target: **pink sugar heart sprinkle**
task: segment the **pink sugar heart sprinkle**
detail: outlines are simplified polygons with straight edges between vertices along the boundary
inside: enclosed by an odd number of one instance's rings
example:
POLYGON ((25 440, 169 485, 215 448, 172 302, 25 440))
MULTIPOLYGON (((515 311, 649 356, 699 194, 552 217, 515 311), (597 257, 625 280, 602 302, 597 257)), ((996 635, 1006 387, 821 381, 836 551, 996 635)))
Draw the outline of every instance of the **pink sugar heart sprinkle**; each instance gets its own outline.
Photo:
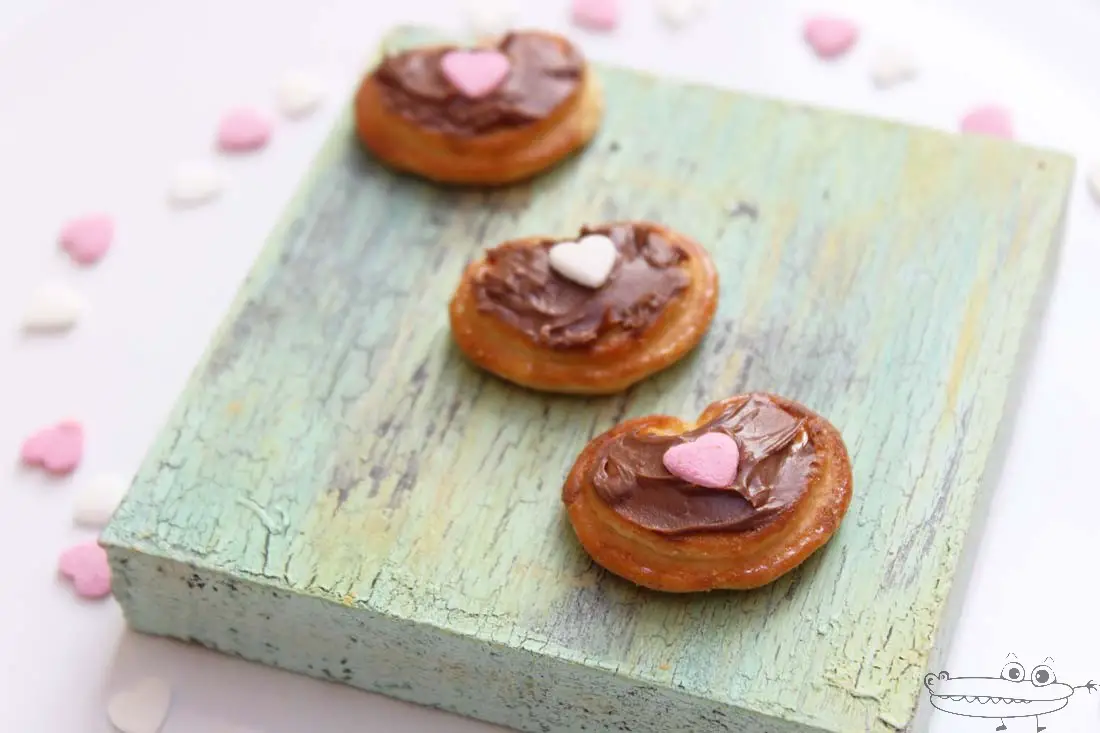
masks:
POLYGON ((613 30, 618 25, 620 18, 618 0, 573 0, 572 7, 572 21, 578 26, 592 30, 603 31, 613 30))
POLYGON ((102 258, 111 246, 114 234, 114 223, 112 218, 105 214, 92 214, 72 219, 66 223, 59 236, 59 244, 74 261, 83 265, 93 264, 102 258))
POLYGON ((676 445, 668 449, 663 456, 663 465, 673 475, 695 485, 716 489, 729 487, 736 478, 739 461, 739 450, 735 440, 727 434, 719 432, 708 433, 693 441, 676 445))
POLYGON ((840 17, 824 15, 818 15, 808 19, 804 26, 804 39, 821 59, 831 59, 839 57, 851 49, 858 39, 859 33, 858 26, 852 21, 840 17))
POLYGON ((60 555, 58 567, 60 573, 71 580, 75 591, 81 597, 92 599, 104 598, 111 592, 111 581, 110 570, 106 551, 93 540, 70 547, 60 555))
POLYGON ((64 475, 72 472, 81 462, 84 446, 84 432, 80 423, 73 421, 64 421, 55 425, 41 429, 26 439, 21 447, 21 459, 24 464, 32 466, 39 466, 56 475, 64 475))
POLYGON ((271 121, 256 110, 241 108, 225 113, 219 124, 217 134, 217 143, 220 150, 227 152, 245 152, 257 150, 263 147, 269 142, 273 129, 271 121))
POLYGON ((1011 114, 1007 109, 996 105, 984 105, 976 108, 967 113, 960 121, 959 126, 961 132, 971 134, 977 134, 1008 139, 1012 139, 1014 135, 1011 114))
POLYGON ((511 63, 508 57, 496 50, 456 50, 445 54, 440 61, 440 68, 443 74, 454 87, 467 98, 475 99, 487 96, 500 86, 511 71, 511 63))

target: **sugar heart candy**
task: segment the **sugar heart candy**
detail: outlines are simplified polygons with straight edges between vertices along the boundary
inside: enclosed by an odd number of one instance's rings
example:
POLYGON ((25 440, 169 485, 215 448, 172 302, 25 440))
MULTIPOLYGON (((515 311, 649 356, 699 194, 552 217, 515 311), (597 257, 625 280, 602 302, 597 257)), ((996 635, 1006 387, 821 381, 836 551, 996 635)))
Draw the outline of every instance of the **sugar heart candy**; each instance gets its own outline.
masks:
POLYGON ((494 50, 457 50, 446 53, 440 61, 440 67, 443 74, 464 96, 473 99, 484 97, 492 93, 504 80, 511 70, 511 62, 504 54, 494 50))
POLYGON ((601 287, 608 279, 618 257, 618 251, 613 241, 604 235, 593 234, 582 237, 578 242, 559 242, 549 250, 549 263, 554 270, 564 277, 583 286, 594 289, 601 287))
POLYGON ((730 487, 736 477, 739 463, 739 449, 733 438, 723 432, 711 432, 692 441, 673 446, 663 454, 663 465, 673 475, 695 485, 714 489, 730 487))

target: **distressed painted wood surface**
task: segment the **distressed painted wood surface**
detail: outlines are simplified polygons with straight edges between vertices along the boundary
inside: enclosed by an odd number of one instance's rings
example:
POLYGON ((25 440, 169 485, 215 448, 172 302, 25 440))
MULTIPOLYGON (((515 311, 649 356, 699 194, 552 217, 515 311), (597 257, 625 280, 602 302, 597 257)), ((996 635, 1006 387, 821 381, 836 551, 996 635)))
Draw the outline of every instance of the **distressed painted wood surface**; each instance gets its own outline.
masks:
POLYGON ((133 627, 530 731, 738 731, 748 733, 885 731, 903 728, 911 718, 934 641, 1024 347, 1057 248, 1073 163, 1064 157, 992 140, 967 139, 604 68, 607 120, 589 151, 534 183, 494 192, 447 190, 389 174, 359 150, 346 120, 337 128, 255 266, 106 534, 118 597, 133 627), (561 481, 583 443, 621 418, 656 412, 693 416, 712 400, 750 389, 780 392, 822 412, 842 430, 854 458, 855 492, 849 516, 832 542, 797 572, 760 591, 672 597, 641 591, 596 569, 575 541, 559 503, 561 481), (542 396, 509 385, 470 368, 450 342, 445 307, 464 263, 484 246, 519 235, 571 234, 583 223, 625 218, 658 219, 706 243, 719 266, 722 286, 717 321, 699 349, 682 364, 618 397, 589 399, 542 396))

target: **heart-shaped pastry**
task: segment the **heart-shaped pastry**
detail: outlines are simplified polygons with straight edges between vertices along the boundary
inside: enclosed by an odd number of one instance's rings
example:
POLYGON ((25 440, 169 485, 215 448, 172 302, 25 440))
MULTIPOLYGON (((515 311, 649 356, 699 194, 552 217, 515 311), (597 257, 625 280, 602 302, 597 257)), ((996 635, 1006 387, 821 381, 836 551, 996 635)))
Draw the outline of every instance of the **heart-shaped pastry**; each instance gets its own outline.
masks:
POLYGON ((574 0, 572 7, 572 17, 575 24, 591 30, 606 31, 614 29, 619 23, 619 11, 618 0, 574 0))
POLYGON ((711 403, 693 423, 662 414, 628 419, 591 440, 582 450, 563 485, 562 498, 577 537, 593 559, 605 569, 646 588, 674 592, 757 588, 791 571, 829 540, 849 507, 852 488, 851 463, 839 431, 825 419, 796 402, 773 394, 749 393, 711 403))
POLYGON ((71 580, 74 589, 82 598, 97 599, 107 596, 111 591, 110 572, 106 551, 95 542, 91 541, 72 546, 61 554, 58 567, 61 574, 71 580))
POLYGON ((804 26, 804 38, 819 58, 830 59, 838 57, 845 53, 854 45, 858 38, 859 32, 858 26, 853 22, 845 18, 821 15, 810 18, 804 26))
POLYGON ((447 53, 441 58, 440 69, 449 82, 465 96, 474 99, 484 97, 490 94, 505 80, 511 69, 511 63, 508 57, 496 50, 455 50, 447 53))
POLYGON ((599 234, 590 234, 574 242, 560 242, 551 247, 548 255, 550 266, 560 275, 580 285, 594 289, 601 287, 608 279, 614 267, 618 254, 615 244, 609 237, 599 234))
POLYGON ((712 321, 718 298, 717 274, 707 250, 687 236, 656 223, 627 221, 585 226, 570 237, 531 236, 501 243, 467 266, 449 306, 452 334, 463 353, 477 365, 516 384, 544 391, 578 394, 607 394, 618 392, 674 363, 697 345, 712 321))
POLYGON ((220 150, 227 152, 245 152, 257 150, 265 146, 268 142, 272 133, 272 123, 268 118, 255 110, 245 108, 231 111, 224 116, 219 124, 217 134, 217 143, 220 150))
POLYGON ((111 246, 114 234, 114 223, 111 217, 105 214, 93 214, 71 220, 63 227, 59 239, 60 245, 76 263, 86 265, 95 263, 104 256, 111 246))
POLYGON ((384 40, 380 63, 364 78, 354 98, 355 133, 368 150, 392 168, 445 184, 497 185, 529 179, 589 143, 603 117, 602 92, 581 50, 567 37, 543 31, 491 31, 507 23, 508 12, 498 17, 499 1, 486 8, 470 8, 469 22, 475 26, 476 45, 453 45, 433 34, 402 27, 384 40))
POLYGON ((61 475, 71 473, 79 464, 82 458, 84 445, 84 433, 80 423, 73 421, 64 421, 57 424, 40 430, 25 440, 21 450, 21 459, 26 465, 40 466, 50 473, 61 475))
POLYGON ((663 464, 671 474, 688 482, 702 487, 719 489, 729 487, 736 478, 739 461, 739 451, 735 440, 724 432, 714 432, 703 435, 695 440, 670 447, 663 455, 663 464))
POLYGON ((171 701, 171 689, 166 681, 155 677, 148 677, 111 696, 107 708, 108 716, 112 724, 122 733, 158 733, 167 716, 171 701))

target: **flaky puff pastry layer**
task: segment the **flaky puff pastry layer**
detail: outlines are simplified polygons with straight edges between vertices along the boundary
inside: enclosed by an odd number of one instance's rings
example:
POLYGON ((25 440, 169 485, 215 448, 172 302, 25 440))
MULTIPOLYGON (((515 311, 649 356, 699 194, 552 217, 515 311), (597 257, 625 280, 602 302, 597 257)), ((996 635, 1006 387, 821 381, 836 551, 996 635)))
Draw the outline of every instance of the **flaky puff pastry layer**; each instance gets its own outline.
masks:
POLYGON ((796 402, 774 395, 765 396, 790 414, 802 419, 816 453, 817 468, 801 498, 761 526, 745 532, 714 532, 669 536, 632 524, 604 503, 591 483, 604 447, 618 436, 633 430, 660 435, 677 435, 709 422, 731 406, 750 397, 741 395, 711 404, 693 425, 671 416, 648 416, 623 422, 591 441, 579 455, 563 487, 562 498, 578 539, 594 561, 607 570, 638 585, 658 591, 681 593, 723 589, 750 589, 767 585, 798 566, 832 537, 849 507, 852 490, 851 462, 839 431, 828 421, 796 402))
POLYGON ((585 146, 597 131, 603 115, 602 92, 587 63, 576 90, 545 119, 528 125, 475 136, 459 136, 425 129, 390 110, 384 103, 373 73, 364 79, 355 97, 354 106, 357 133, 363 144, 383 162, 398 170, 409 172, 439 183, 474 185, 502 185, 528 179, 551 167, 585 146))
MULTIPOLYGON (((674 364, 697 345, 712 322, 718 300, 718 278, 712 259, 703 247, 687 237, 661 225, 646 223, 647 227, 687 254, 680 266, 689 276, 688 288, 669 301, 653 323, 640 336, 614 328, 604 334, 591 346, 575 349, 555 349, 538 344, 521 331, 492 315, 478 311, 475 282, 486 264, 484 260, 475 261, 467 267, 450 304, 451 330, 456 343, 471 361, 497 376, 525 387, 546 392, 595 395, 616 393, 674 364)), ((511 243, 537 247, 545 238, 517 239, 511 243)))

